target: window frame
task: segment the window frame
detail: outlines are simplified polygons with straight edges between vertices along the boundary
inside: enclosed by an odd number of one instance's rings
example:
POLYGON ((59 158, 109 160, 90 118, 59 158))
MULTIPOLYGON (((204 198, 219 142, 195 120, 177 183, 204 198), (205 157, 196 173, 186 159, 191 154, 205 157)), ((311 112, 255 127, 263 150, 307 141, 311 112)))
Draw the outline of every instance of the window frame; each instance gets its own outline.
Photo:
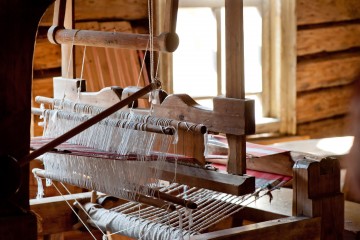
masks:
MULTIPOLYGON (((257 119, 256 126, 256 133, 267 133, 296 134, 296 10, 295 12, 296 0, 244 0, 244 6, 261 6, 262 10, 263 24, 263 30, 262 37, 263 39, 262 58, 263 94, 262 92, 263 115, 268 116, 261 119, 257 119)), ((164 89, 170 93, 173 93, 172 76, 172 54, 162 53, 160 56, 160 75, 164 85, 164 89)), ((220 8, 224 6, 224 0, 179 0, 179 7, 212 7, 216 17, 220 17, 220 8)), ((159 8, 157 17, 158 21, 157 27, 160 33, 162 28, 161 24, 163 17, 163 11, 165 8, 164 0, 158 0, 157 4, 159 8)), ((218 93, 221 92, 221 70, 218 70, 218 93)), ((221 29, 218 24, 218 50, 221 45, 221 29)), ((217 57, 218 64, 221 64, 221 50, 217 57)))

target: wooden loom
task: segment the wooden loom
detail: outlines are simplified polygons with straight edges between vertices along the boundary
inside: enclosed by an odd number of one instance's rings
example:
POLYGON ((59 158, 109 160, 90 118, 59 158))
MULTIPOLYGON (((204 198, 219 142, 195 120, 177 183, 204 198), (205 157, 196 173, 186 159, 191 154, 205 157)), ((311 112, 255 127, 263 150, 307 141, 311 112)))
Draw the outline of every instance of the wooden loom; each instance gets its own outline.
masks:
MULTIPOLYGON (((334 205, 338 205, 342 200, 342 195, 340 194, 338 181, 339 176, 337 163, 329 159, 319 162, 304 159, 297 162, 294 169, 294 216, 305 215, 305 217, 294 217, 266 222, 254 226, 244 227, 240 227, 196 236, 195 239, 233 239, 243 237, 247 239, 257 239, 263 236, 275 239, 279 239, 277 234, 279 231, 288 233, 283 237, 290 239, 297 238, 316 239, 321 235, 323 239, 327 239, 332 238, 337 239, 341 238, 342 224, 343 226, 341 208, 334 214, 328 210, 334 205), (336 220, 329 217, 333 214, 340 217, 336 220), (297 229, 297 231, 292 231, 292 229, 297 229)), ((10 236, 6 239, 19 239, 27 235, 26 239, 35 239, 34 217, 30 214, 19 213, 15 208, 7 211, 1 210, 2 216, 7 215, 12 217, 2 217, 2 226, 0 232, 3 236, 10 236), (18 228, 14 222, 18 220, 32 222, 26 230, 19 233, 18 228)), ((237 156, 233 159, 230 155, 229 172, 239 174, 245 174, 245 164, 244 157, 239 160, 238 156, 245 155, 244 146, 244 125, 242 125, 240 135, 228 135, 231 150, 240 150, 240 154, 233 151, 230 154, 237 156)), ((236 0, 232 1, 226 1, 227 14, 233 12, 227 20, 234 23, 241 23, 241 9, 242 5, 241 1, 236 0)), ((31 157, 25 157, 28 144, 25 139, 21 145, 23 151, 17 154, 12 149, 2 148, 2 155, 11 155, 18 159, 25 159, 20 162, 26 177, 26 160, 31 160, 31 157)), ((23 186, 14 198, 11 193, 12 188, 7 187, 9 194, 6 194, 5 201, 15 202, 20 202, 20 206, 24 208, 28 208, 26 189, 23 186), (25 200, 19 201, 22 196, 25 200)), ((235 64, 241 62, 242 51, 237 38, 233 41, 229 40, 228 49, 238 49, 240 52, 232 51, 239 54, 232 54, 233 60, 228 56, 235 66, 243 66, 235 64)), ((1 180, 9 179, 16 180, 13 176, 15 169, 11 166, 12 160, 4 157, 2 159, 5 178, 1 180)), ((230 102, 242 102, 238 109, 240 113, 236 116, 246 116, 245 112, 246 104, 242 101, 231 99, 230 102)), ((239 74, 241 80, 241 69, 240 74, 233 72, 238 68, 234 67, 227 71, 231 79, 239 80, 239 74)), ((24 15, 25 19, 33 19, 32 24, 28 23, 34 32, 38 19, 31 17, 29 12, 29 15, 24 15)), ((46 6, 39 7, 40 3, 33 8, 42 13, 46 6)), ((20 86, 20 80, 10 83, 9 86, 20 86)), ((215 100, 215 105, 221 105, 226 99, 215 100)), ((227 94, 233 94, 227 97, 238 97, 236 93, 232 93, 230 88, 227 94)), ((32 53, 31 50, 26 56, 29 64, 32 53)), ((29 87, 25 86, 22 88, 25 93, 29 94, 29 87)), ((23 102, 18 104, 29 111, 29 105, 22 106, 23 102)), ((198 114, 207 119, 209 113, 198 114)), ((220 131, 218 127, 218 132, 231 133, 236 133, 233 131, 220 131)), ((24 3, 16 2, 20 6, 28 6, 24 3)), ((183 105, 183 109, 189 110, 189 106, 183 105)), ((193 117, 181 114, 182 118, 193 117)), ((28 40, 28 47, 32 44, 32 40, 28 40)), ((9 125, 4 125, 4 132, 7 133, 6 128, 9 125)), ((215 121, 213 126, 215 130, 217 126, 215 121)), ((218 111, 220 115, 225 112, 218 111)), ((198 119, 198 123, 204 121, 198 119)), ((10 140, 10 145, 14 142, 10 140)), ((232 81, 236 84, 238 81, 232 81)))

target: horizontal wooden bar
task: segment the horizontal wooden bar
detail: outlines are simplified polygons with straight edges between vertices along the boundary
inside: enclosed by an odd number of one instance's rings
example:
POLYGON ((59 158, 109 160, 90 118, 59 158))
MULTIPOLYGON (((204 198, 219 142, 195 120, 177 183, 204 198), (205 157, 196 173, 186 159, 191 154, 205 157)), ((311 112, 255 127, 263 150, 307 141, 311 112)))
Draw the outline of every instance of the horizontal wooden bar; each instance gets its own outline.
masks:
POLYGON ((39 219, 38 233, 44 235, 58 233, 72 230, 72 226, 76 221, 75 216, 66 202, 67 201, 71 204, 73 204, 75 200, 82 201, 82 200, 89 201, 91 196, 91 191, 86 193, 82 193, 62 196, 50 197, 39 199, 30 199, 30 206, 31 210, 35 212, 40 218, 39 219))
POLYGON ((249 176, 244 176, 222 173, 215 171, 203 169, 204 168, 195 167, 179 164, 175 167, 173 163, 166 162, 162 164, 162 168, 157 170, 161 179, 169 181, 174 181, 179 183, 188 185, 192 187, 204 188, 220 192, 222 192, 239 196, 255 192, 255 177, 249 176))
POLYGON ((297 99, 297 123, 303 123, 327 118, 349 113, 350 107, 350 103, 355 89, 353 83, 348 85, 342 86, 323 89, 320 91, 311 91, 298 94, 297 99))
POLYGON ((170 95, 159 105, 154 105, 154 112, 155 116, 175 119, 179 121, 185 121, 203 124, 207 127, 208 130, 214 132, 227 133, 237 135, 251 134, 255 133, 255 124, 254 101, 250 99, 240 99, 217 97, 213 99, 214 106, 213 110, 200 105, 189 96, 185 94, 177 94, 175 95, 170 95))
POLYGON ((349 126, 351 119, 349 115, 340 115, 335 117, 327 118, 316 121, 308 122, 297 125, 297 133, 301 136, 308 136, 311 138, 315 139, 327 137, 344 136, 348 135, 352 135, 353 133, 350 128, 344 129, 344 126, 349 126))
POLYGON ((269 240, 288 239, 319 239, 320 237, 321 224, 320 223, 320 218, 294 217, 288 217, 286 218, 278 219, 244 226, 202 234, 190 238, 191 240, 210 239, 214 240, 217 239, 221 240, 242 239, 252 240, 265 239, 269 240))
POLYGON ((297 33, 297 55, 299 56, 323 52, 331 52, 340 51, 356 47, 360 47, 360 38, 358 37, 360 34, 360 22, 355 24, 349 24, 337 26, 334 26, 330 24, 328 26, 319 28, 298 30, 297 33))
POLYGON ((320 23, 333 22, 346 21, 360 18, 360 1, 356 0, 332 0, 331 4, 325 1, 321 0, 314 0, 309 4, 308 0, 296 0, 296 6, 297 24, 300 25, 318 24, 320 23))
POLYGON ((337 54, 328 54, 320 58, 315 59, 311 58, 303 60, 298 59, 297 68, 297 75, 296 90, 299 92, 307 91, 322 88, 326 88, 335 86, 339 86, 348 84, 357 80, 359 75, 360 69, 360 51, 346 51, 348 52, 337 54))
POLYGON ((178 46, 179 42, 178 36, 174 33, 163 33, 157 36, 153 36, 153 46, 150 46, 150 36, 146 34, 141 34, 117 32, 110 32, 90 30, 66 29, 59 29, 56 27, 51 27, 48 33, 48 37, 49 41, 55 44, 68 44, 84 46, 89 46, 111 48, 122 48, 140 50, 151 50, 165 52, 172 52, 176 50, 178 46))

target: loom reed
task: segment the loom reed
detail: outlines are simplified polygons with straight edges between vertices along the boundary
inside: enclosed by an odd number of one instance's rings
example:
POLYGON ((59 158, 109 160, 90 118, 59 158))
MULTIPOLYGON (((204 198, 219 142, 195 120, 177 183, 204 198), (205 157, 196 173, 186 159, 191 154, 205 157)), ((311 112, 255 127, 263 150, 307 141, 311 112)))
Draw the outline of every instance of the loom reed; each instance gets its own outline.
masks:
POLYGON ((23 158, 19 162, 20 166, 24 166, 32 160, 49 151, 57 146, 62 143, 71 138, 90 127, 103 119, 107 117, 136 100, 140 97, 159 87, 161 82, 157 82, 151 83, 123 100, 117 103, 98 114, 94 116, 85 122, 81 124, 64 134, 55 139, 42 147, 32 152, 23 158))

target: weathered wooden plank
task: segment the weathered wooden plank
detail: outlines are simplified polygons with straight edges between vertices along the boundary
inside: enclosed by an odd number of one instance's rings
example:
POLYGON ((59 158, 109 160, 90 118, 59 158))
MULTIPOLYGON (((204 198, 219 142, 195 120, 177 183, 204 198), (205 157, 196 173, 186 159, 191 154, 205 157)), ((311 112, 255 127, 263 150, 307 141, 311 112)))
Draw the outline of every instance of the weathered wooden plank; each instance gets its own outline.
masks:
MULTIPOLYGON (((32 87, 32 91, 33 99, 37 96, 53 97, 53 79, 51 78, 43 78, 39 79, 34 79, 33 82, 32 87)), ((35 107, 39 107, 39 104, 35 103, 35 101, 33 101, 33 106, 35 107)))
POLYGON ((52 68, 56 68, 61 66, 61 49, 60 45, 54 45, 47 41, 38 41, 36 44, 34 55, 34 67, 33 65, 34 70, 39 70, 52 68))
POLYGON ((309 136, 311 138, 320 138, 340 136, 348 135, 352 134, 348 126, 349 126, 350 117, 346 115, 343 115, 338 117, 325 119, 311 122, 300 124, 297 125, 297 134, 302 136, 303 135, 309 136))
MULTIPOLYGON (((244 73, 244 53, 243 44, 244 40, 243 25, 243 0, 229 0, 225 2, 225 33, 226 57, 225 61, 226 67, 226 97, 230 98, 245 99, 244 73)), ((244 135, 236 135, 233 133, 228 133, 226 134, 229 144, 229 148, 227 170, 229 173, 236 174, 246 174, 246 140, 244 135)))
POLYGON ((360 55, 359 51, 354 53, 338 54, 332 57, 317 59, 310 59, 303 61, 299 61, 297 65, 297 90, 298 92, 310 90, 320 88, 336 86, 348 84, 352 82, 357 79, 360 75, 360 55))
POLYGON ((258 239, 279 239, 279 234, 285 233, 281 235, 281 239, 319 239, 320 233, 320 218, 292 217, 285 218, 254 224, 248 225, 230 229, 207 233, 189 238, 193 240, 204 239, 222 239, 222 240, 226 239, 230 240, 241 239, 253 240, 258 239))
MULTIPOLYGON (((147 81, 144 77, 141 77, 139 83, 137 83, 141 67, 137 50, 90 47, 86 47, 83 77, 82 78, 87 80, 87 91, 98 91, 103 88, 109 86, 120 86, 122 87, 139 85, 140 86, 145 86, 147 81)), ((89 22, 76 24, 76 28, 81 29, 109 31, 124 32, 132 32, 131 24, 126 21, 122 21, 118 22, 89 22)), ((79 46, 80 47, 76 47, 76 57, 75 61, 77 78, 79 76, 80 78, 84 53, 84 48, 79 46)))
POLYGON ((35 212, 38 216, 38 220, 39 224, 38 230, 39 234, 45 235, 50 234, 59 233, 72 230, 72 226, 77 222, 75 216, 71 210, 68 205, 64 200, 65 198, 71 205, 75 199, 85 199, 90 200, 91 194, 90 192, 87 193, 82 193, 55 197, 51 197, 42 199, 36 199, 30 200, 30 206, 31 210, 35 212))
POLYGON ((104 1, 82 0, 76 0, 75 3, 75 20, 100 19, 114 19, 135 20, 147 18, 148 14, 147 9, 147 0, 114 0, 104 1))
POLYGON ((303 123, 323 119, 338 115, 349 113, 350 103, 354 90, 354 86, 351 84, 343 86, 324 89, 318 91, 314 91, 303 93, 298 94, 297 103, 297 123, 303 123))
MULTIPOLYGON (((296 40, 296 1, 290 0, 292 1, 285 1, 281 2, 281 28, 277 26, 279 29, 276 31, 281 31, 281 49, 278 56, 281 64, 279 77, 281 89, 276 94, 280 94, 280 104, 272 114, 279 114, 281 119, 280 126, 280 132, 287 134, 295 134, 296 130, 296 122, 295 118, 296 112, 296 40)), ((272 72, 275 65, 272 62, 271 70, 272 72)), ((274 81, 271 86, 273 89, 274 85, 274 81)), ((277 77, 272 79, 276 81, 277 77)), ((278 45, 276 43, 272 46, 278 45)), ((277 12, 278 10, 272 9, 277 12)))
POLYGON ((344 50, 354 47, 360 47, 360 23, 356 23, 354 24, 340 25, 336 26, 330 25, 326 27, 321 28, 309 29, 301 29, 297 31, 297 55, 300 56, 304 55, 317 53, 322 52, 330 52, 344 50))
POLYGON ((53 21, 54 4, 54 3, 50 5, 45 12, 39 24, 39 26, 51 26, 53 21))
POLYGON ((344 199, 343 195, 340 191, 340 169, 339 162, 333 158, 323 158, 319 161, 314 158, 314 160, 309 157, 305 159, 302 157, 294 160, 298 161, 294 166, 293 191, 293 215, 297 216, 301 215, 313 217, 321 217, 321 239, 341 239, 344 228, 344 199))
POLYGON ((296 5, 297 13, 297 21, 298 25, 303 25, 321 23, 328 22, 343 21, 355 19, 360 19, 360 0, 314 0, 310 2, 307 0, 297 0, 297 7, 296 5))
MULTIPOLYGON (((134 20, 145 19, 148 17, 147 6, 147 0, 111 0, 103 1, 81 0, 75 0, 75 19, 76 21, 108 19, 115 19, 134 20)), ((52 26, 54 6, 53 5, 48 8, 43 17, 40 24, 42 26, 52 26)))

